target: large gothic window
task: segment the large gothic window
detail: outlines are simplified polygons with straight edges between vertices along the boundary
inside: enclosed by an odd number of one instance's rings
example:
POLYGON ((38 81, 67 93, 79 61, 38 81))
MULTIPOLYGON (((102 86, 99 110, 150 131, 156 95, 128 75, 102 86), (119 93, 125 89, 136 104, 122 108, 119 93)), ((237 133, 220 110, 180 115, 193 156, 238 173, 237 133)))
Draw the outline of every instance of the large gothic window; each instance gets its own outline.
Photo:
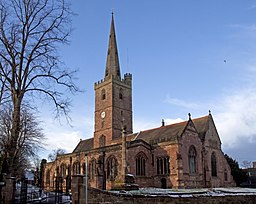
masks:
POLYGON ((46 175, 46 184, 49 185, 50 185, 50 170, 48 168, 46 175))
POLYGON ((101 92, 101 99, 104 100, 106 99, 106 93, 105 89, 102 89, 101 92))
POLYGON ((77 175, 80 174, 80 163, 79 162, 75 162, 73 165, 73 175, 77 175))
POLYGON ((196 173, 197 168, 196 167, 196 150, 194 146, 192 145, 191 147, 190 145, 188 157, 189 159, 189 170, 190 174, 196 173))
POLYGON ((113 156, 112 156, 108 158, 107 161, 107 179, 112 180, 114 180, 116 178, 118 171, 118 164, 117 159, 113 156))
POLYGON ((60 176, 64 178, 66 175, 66 171, 67 167, 66 166, 63 162, 60 167, 60 176))
POLYGON ((86 166, 85 161, 82 165, 82 174, 85 175, 86 173, 86 166))
POLYGON ((215 177, 217 176, 217 162, 215 152, 213 152, 211 156, 211 164, 212 176, 215 177))
POLYGON ((136 157, 136 175, 139 176, 145 176, 146 174, 146 158, 145 154, 141 152, 142 153, 139 153, 136 157))
POLYGON ((157 174, 159 175, 163 175, 170 174, 170 159, 167 155, 167 157, 157 157, 157 174))
POLYGON ((89 164, 89 179, 94 179, 96 170, 96 163, 95 159, 92 159, 89 164))
POLYGON ((56 178, 53 174, 52 179, 52 184, 53 190, 55 188, 56 180, 55 181, 56 178))

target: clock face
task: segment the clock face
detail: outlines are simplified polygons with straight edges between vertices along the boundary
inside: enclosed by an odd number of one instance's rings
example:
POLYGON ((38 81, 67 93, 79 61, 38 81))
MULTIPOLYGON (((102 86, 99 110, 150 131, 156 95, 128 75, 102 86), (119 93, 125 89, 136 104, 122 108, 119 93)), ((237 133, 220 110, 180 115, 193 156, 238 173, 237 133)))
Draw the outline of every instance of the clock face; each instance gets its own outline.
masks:
POLYGON ((102 119, 105 118, 106 113, 104 111, 101 113, 101 117, 102 119))

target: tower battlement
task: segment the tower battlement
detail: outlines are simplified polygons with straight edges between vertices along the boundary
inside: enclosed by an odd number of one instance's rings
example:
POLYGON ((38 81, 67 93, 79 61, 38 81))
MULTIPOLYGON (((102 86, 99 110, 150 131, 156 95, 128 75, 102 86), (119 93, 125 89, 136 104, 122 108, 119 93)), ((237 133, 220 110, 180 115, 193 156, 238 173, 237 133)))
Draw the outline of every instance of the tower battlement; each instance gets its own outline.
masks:
POLYGON ((126 73, 125 75, 124 73, 124 78, 120 80, 121 79, 117 76, 112 75, 108 77, 110 78, 108 78, 102 79, 94 83, 94 87, 97 88, 99 86, 103 85, 108 82, 111 81, 119 83, 122 83, 126 85, 131 86, 132 82, 132 74, 130 73, 126 73))

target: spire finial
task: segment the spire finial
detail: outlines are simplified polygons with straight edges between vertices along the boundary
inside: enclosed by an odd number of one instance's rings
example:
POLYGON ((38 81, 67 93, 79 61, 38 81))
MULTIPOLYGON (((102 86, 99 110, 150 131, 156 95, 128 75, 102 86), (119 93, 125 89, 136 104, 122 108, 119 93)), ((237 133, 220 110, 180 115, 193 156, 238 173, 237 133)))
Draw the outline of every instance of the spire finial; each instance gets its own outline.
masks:
POLYGON ((191 117, 191 113, 188 113, 189 119, 190 121, 191 117))
POLYGON ((211 110, 209 110, 209 115, 211 115, 211 110))

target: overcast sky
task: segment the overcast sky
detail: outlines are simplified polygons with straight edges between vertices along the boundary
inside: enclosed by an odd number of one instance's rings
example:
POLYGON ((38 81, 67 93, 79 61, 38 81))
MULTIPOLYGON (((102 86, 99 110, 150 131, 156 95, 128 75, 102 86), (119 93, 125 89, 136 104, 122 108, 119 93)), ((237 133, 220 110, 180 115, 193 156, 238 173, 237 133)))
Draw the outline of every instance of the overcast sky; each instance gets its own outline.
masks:
POLYGON ((134 132, 160 126, 162 118, 169 123, 188 119, 187 113, 191 113, 193 118, 204 116, 211 110, 216 125, 221 138, 223 151, 240 162, 244 160, 255 161, 256 131, 256 2, 252 0, 193 0, 160 0, 92 0, 73 0, 72 5, 73 11, 77 14, 73 19, 73 31, 69 46, 60 47, 59 53, 66 65, 79 70, 77 83, 84 91, 73 98, 73 105, 71 109, 72 127, 68 126, 64 121, 55 121, 49 111, 42 111, 42 118, 44 130, 47 137, 47 144, 46 151, 41 155, 47 155, 50 149, 63 148, 70 152, 74 149, 80 139, 85 139, 93 136, 94 126, 94 82, 103 79, 105 67, 112 9, 114 11, 116 34, 122 75, 128 72, 133 74, 133 108, 134 132))

